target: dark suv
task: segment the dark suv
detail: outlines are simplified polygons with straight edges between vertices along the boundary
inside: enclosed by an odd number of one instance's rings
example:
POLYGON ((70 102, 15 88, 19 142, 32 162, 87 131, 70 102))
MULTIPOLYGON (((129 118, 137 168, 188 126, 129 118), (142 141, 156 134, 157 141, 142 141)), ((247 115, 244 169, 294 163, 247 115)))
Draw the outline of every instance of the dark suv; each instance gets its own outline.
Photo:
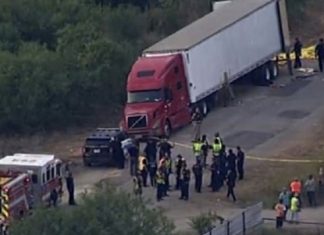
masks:
POLYGON ((114 165, 118 165, 122 164, 123 158, 124 160, 123 152, 121 148, 121 142, 127 137, 120 129, 116 128, 97 128, 96 131, 86 138, 85 143, 83 149, 83 161, 85 166, 98 165, 108 165, 106 166, 114 165))

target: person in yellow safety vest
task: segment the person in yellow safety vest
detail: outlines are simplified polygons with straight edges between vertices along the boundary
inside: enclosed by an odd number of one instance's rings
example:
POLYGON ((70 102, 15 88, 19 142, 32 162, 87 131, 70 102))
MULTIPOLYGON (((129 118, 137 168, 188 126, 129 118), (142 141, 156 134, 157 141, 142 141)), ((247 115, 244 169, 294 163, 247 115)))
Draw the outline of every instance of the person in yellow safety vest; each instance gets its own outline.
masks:
POLYGON ((141 154, 138 159, 138 170, 140 174, 140 175, 142 178, 142 183, 144 187, 147 187, 148 168, 147 158, 146 158, 144 154, 141 154))
POLYGON ((202 150, 203 143, 201 142, 200 138, 197 138, 193 143, 193 151, 196 158, 198 161, 198 159, 201 160, 202 150))
POLYGON ((157 171, 156 175, 157 191, 157 201, 161 201, 163 196, 163 192, 165 181, 164 175, 162 170, 160 167, 157 171))
POLYGON ((214 141, 214 143, 212 145, 212 152, 214 157, 218 157, 220 152, 222 148, 222 145, 220 141, 218 141, 220 140, 216 138, 214 141))
POLYGON ((298 196, 299 196, 298 193, 295 193, 291 199, 290 205, 291 219, 292 223, 298 223, 299 219, 300 203, 298 196))
POLYGON ((141 154, 138 158, 138 168, 137 169, 141 171, 144 167, 145 162, 146 158, 144 154, 141 154))
POLYGON ((219 132, 215 133, 214 138, 214 140, 218 140, 220 144, 223 144, 223 142, 222 138, 221 138, 219 133, 217 133, 219 132))

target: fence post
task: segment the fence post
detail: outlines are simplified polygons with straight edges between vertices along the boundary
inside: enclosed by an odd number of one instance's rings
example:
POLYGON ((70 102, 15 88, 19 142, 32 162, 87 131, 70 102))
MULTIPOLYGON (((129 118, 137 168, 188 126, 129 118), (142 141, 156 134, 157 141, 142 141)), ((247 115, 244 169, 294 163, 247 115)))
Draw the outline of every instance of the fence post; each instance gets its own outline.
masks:
POLYGON ((245 212, 242 212, 242 219, 243 231, 243 235, 246 235, 246 221, 245 212))
POLYGON ((227 221, 227 235, 230 235, 230 221, 227 221))

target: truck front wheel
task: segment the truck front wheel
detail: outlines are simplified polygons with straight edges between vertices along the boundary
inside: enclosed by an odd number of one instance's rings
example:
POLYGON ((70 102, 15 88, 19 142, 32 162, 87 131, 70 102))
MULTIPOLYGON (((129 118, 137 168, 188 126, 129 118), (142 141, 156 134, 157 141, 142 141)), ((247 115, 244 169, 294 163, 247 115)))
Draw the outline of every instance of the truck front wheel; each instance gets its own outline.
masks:
POLYGON ((170 120, 167 120, 164 125, 164 129, 163 129, 165 137, 169 138, 171 136, 172 128, 171 130, 171 125, 169 121, 170 120))
POLYGON ((200 106, 201 112, 203 115, 203 116, 207 116, 207 115, 209 111, 209 109, 208 104, 206 100, 202 101, 202 102, 200 106))

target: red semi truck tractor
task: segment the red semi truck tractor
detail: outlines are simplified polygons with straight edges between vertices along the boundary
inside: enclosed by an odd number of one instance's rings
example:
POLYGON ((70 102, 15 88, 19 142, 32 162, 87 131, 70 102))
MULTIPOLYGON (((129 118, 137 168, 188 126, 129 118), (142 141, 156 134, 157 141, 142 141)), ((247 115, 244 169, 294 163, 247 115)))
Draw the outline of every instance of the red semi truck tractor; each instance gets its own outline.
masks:
POLYGON ((146 136, 169 136, 173 130, 186 125, 191 122, 191 113, 194 107, 199 107, 205 116, 209 111, 217 97, 217 92, 223 85, 225 81, 230 82, 242 77, 251 77, 254 82, 262 85, 267 84, 278 75, 277 65, 272 60, 277 54, 289 48, 289 35, 285 4, 285 0, 236 0, 216 7, 214 11, 210 13, 145 50, 140 58, 134 63, 128 77, 127 86, 127 102, 124 109, 122 127, 129 135, 140 138, 146 136))

